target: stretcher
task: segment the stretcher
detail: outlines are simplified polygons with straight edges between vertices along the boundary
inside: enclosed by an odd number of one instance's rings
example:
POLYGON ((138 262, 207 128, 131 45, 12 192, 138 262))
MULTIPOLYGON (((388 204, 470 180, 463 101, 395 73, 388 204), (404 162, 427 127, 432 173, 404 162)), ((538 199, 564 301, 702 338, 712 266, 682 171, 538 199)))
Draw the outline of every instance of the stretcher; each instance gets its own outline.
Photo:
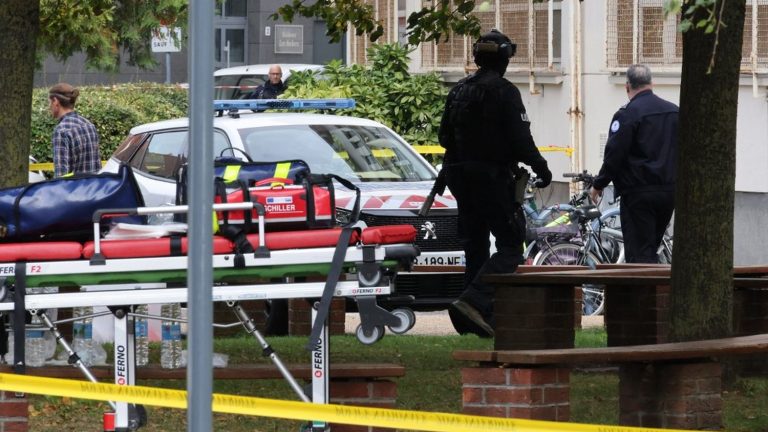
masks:
MULTIPOLYGON (((409 309, 387 311, 377 305, 377 297, 393 295, 393 280, 399 269, 409 269, 419 250, 412 244, 417 231, 410 225, 367 227, 363 226, 296 231, 264 232, 264 211, 258 203, 214 204, 214 210, 253 209, 258 213, 258 232, 244 234, 233 240, 220 236, 213 239, 213 275, 212 300, 226 302, 248 333, 252 334, 301 399, 318 403, 328 403, 328 344, 327 311, 331 297, 347 297, 356 300, 361 321, 356 334, 361 343, 370 344, 380 340, 386 326, 394 333, 405 333, 414 325, 415 317, 409 309), (238 302, 246 300, 291 298, 319 299, 312 310, 313 330, 309 343, 311 364, 316 370, 312 382, 311 399, 290 374, 238 302), (325 282, 276 283, 271 280, 315 279, 327 278, 325 282)), ((135 384, 134 321, 133 305, 187 302, 186 276, 188 239, 182 236, 121 240, 105 240, 100 238, 102 219, 128 214, 185 213, 187 206, 103 210, 94 215, 94 240, 86 242, 48 242, 0 244, 0 313, 14 314, 14 322, 24 322, 25 311, 38 315, 44 325, 70 355, 69 363, 81 370, 89 380, 95 379, 45 313, 45 309, 90 306, 107 306, 114 316, 115 344, 114 381, 122 386, 135 384), (89 291, 27 295, 27 288, 51 286, 86 286, 89 291), (114 284, 122 284, 120 288, 108 287, 114 284)), ((141 408, 122 403, 113 403, 117 430, 136 430, 143 421, 141 408)), ((24 373, 24 364, 22 360, 14 365, 18 372, 24 373)), ((25 334, 16 327, 17 340, 25 334)), ((16 360, 25 356, 16 348, 16 360)), ((315 425, 312 430, 325 430, 323 425, 315 425)), ((156 316, 140 315, 147 318, 160 319, 156 316)))

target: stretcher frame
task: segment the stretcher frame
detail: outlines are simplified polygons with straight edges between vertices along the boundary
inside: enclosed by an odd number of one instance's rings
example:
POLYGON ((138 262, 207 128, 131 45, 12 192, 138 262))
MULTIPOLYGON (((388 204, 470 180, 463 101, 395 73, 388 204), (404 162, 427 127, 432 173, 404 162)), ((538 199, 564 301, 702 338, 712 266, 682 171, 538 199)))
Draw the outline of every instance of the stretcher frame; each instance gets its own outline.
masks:
MULTIPOLYGON (((106 258, 101 254, 100 225, 101 218, 133 213, 142 215, 185 212, 188 206, 103 210, 94 215, 94 253, 90 260, 34 261, 28 262, 0 263, 0 279, 9 279, 17 284, 22 277, 26 288, 60 285, 92 286, 133 283, 133 289, 93 290, 69 293, 31 294, 21 296, 24 310, 38 315, 47 329, 53 333, 57 341, 70 355, 69 363, 80 369, 89 380, 97 381, 79 358, 46 314, 45 309, 88 306, 107 306, 114 316, 114 378, 117 385, 135 385, 134 313, 129 305, 186 302, 187 287, 157 287, 158 283, 186 281, 188 256, 178 256, 142 258, 106 258)), ((335 247, 270 251, 265 247, 264 213, 257 203, 215 204, 213 210, 256 209, 258 213, 259 245, 254 252, 245 254, 238 252, 213 255, 213 276, 217 283, 212 288, 212 301, 226 301, 247 332, 254 336, 300 399, 306 402, 329 403, 328 359, 329 345, 327 318, 321 324, 320 337, 311 344, 310 362, 315 371, 312 375, 310 399, 260 333, 249 316, 239 305, 239 301, 323 297, 329 286, 328 282, 274 283, 241 284, 231 281, 305 275, 324 275, 330 273, 335 247)), ((404 265, 409 267, 418 250, 411 243, 365 245, 357 243, 346 247, 341 271, 343 276, 333 287, 332 297, 353 297, 358 304, 361 321, 357 337, 364 343, 372 343, 381 338, 387 325, 394 333, 404 333, 413 326, 413 318, 407 323, 407 314, 394 314, 376 305, 376 296, 393 294, 392 281, 398 269, 404 265)), ((116 430, 137 430, 147 420, 143 408, 120 402, 110 402, 115 414, 116 430)), ((6 301, 11 293, 3 282, 0 294, 0 312, 18 311, 18 301, 6 301)), ((327 424, 313 422, 309 428, 313 431, 329 430, 327 424)), ((312 307, 312 322, 317 324, 319 304, 312 307)), ((155 320, 161 317, 140 315, 155 320)))

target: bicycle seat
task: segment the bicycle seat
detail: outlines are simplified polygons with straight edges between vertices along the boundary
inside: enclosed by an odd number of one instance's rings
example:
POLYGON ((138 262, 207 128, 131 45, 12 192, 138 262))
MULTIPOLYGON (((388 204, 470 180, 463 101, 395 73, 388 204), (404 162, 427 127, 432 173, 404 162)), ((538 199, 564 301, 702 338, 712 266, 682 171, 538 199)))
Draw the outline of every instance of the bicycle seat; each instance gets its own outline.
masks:
POLYGON ((575 209, 573 213, 572 219, 577 220, 580 222, 593 220, 599 218, 601 214, 600 210, 596 206, 592 205, 588 205, 586 206, 581 206, 575 209))

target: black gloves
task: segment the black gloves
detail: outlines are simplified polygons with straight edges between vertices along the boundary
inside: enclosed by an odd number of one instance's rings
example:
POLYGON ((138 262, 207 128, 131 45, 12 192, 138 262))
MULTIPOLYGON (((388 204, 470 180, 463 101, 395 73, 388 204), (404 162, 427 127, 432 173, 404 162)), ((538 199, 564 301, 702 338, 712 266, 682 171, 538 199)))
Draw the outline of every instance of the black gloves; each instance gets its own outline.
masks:
POLYGON ((536 171, 537 179, 533 185, 537 188, 544 188, 548 186, 551 182, 552 178, 552 174, 550 170, 546 167, 538 173, 536 171))

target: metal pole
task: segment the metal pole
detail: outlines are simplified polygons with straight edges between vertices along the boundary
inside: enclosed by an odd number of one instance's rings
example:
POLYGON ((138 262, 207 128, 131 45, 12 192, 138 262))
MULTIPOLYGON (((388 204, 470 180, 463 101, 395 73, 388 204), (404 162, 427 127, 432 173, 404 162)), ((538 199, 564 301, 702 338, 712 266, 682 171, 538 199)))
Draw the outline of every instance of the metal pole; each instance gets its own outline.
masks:
POLYGON ((209 0, 191 0, 189 21, 190 46, 189 65, 190 74, 189 133, 190 204, 189 221, 189 248, 187 276, 189 319, 187 386, 188 393, 187 430, 194 432, 208 432, 212 430, 212 388, 213 384, 212 361, 213 332, 212 327, 212 286, 213 282, 212 235, 211 215, 213 198, 213 118, 211 109, 213 102, 213 25, 214 3, 209 0))
POLYGON ((166 52, 165 55, 166 71, 166 75, 165 84, 170 84, 171 82, 171 59, 170 52, 166 52))

